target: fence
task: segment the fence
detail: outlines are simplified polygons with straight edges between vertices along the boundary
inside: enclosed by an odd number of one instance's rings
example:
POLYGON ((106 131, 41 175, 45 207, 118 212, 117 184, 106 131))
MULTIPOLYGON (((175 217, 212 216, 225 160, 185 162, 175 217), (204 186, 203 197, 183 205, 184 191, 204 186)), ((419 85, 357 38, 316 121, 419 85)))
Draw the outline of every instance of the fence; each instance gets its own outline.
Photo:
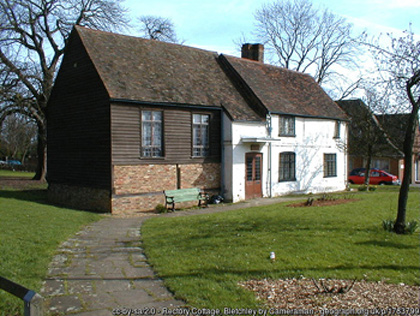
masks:
POLYGON ((0 276, 0 288, 21 299, 24 301, 24 316, 43 316, 43 299, 40 295, 33 291, 26 288, 7 279, 0 276))

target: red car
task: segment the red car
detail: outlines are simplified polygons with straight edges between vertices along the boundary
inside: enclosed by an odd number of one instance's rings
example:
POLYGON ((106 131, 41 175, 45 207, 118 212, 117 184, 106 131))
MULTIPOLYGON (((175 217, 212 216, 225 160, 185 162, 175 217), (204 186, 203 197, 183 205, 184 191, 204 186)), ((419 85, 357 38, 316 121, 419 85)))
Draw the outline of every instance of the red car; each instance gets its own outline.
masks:
MULTIPOLYGON (((382 170, 374 168, 370 170, 370 179, 369 184, 374 185, 382 185, 386 184, 393 185, 400 185, 400 181, 397 176, 388 173, 382 170)), ((359 168, 352 170, 348 178, 348 182, 352 184, 364 184, 365 178, 365 168, 359 168)))

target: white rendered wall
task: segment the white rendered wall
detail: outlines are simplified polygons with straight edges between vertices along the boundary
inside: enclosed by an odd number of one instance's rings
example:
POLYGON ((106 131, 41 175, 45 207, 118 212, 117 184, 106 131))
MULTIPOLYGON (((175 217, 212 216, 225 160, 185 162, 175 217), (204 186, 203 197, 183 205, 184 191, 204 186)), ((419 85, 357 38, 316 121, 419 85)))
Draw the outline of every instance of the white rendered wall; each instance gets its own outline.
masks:
MULTIPOLYGON (((341 123, 341 134, 339 139, 334 138, 335 128, 336 121, 332 120, 303 118, 296 118, 295 125, 296 137, 280 137, 281 143, 272 143, 272 154, 273 186, 272 195, 275 196, 291 193, 313 193, 339 191, 345 189, 347 177, 347 155, 345 151, 347 140, 347 128, 345 123, 341 123), (279 156, 281 152, 290 152, 296 153, 296 181, 279 182, 279 156), (337 168, 337 177, 324 177, 324 154, 336 154, 337 168)), ((273 116, 273 136, 278 137, 278 116, 273 116)))
POLYGON ((344 190, 347 178, 347 157, 344 146, 347 142, 347 123, 341 123, 341 136, 338 140, 334 138, 336 120, 301 118, 295 118, 295 131, 296 137, 279 137, 279 117, 273 114, 272 125, 271 160, 272 167, 271 177, 269 170, 270 147, 269 142, 257 143, 245 143, 240 140, 246 138, 265 138, 269 136, 267 127, 264 122, 231 122, 225 115, 223 120, 224 132, 224 192, 225 198, 229 201, 237 202, 245 199, 245 154, 251 152, 260 152, 263 156, 262 189, 264 197, 277 196, 293 193, 314 193, 344 190), (281 152, 294 152, 296 156, 296 181, 279 182, 279 156, 281 152), (324 154, 336 154, 337 160, 337 177, 324 178, 324 154), (251 145, 259 145, 259 150, 251 150, 251 145))

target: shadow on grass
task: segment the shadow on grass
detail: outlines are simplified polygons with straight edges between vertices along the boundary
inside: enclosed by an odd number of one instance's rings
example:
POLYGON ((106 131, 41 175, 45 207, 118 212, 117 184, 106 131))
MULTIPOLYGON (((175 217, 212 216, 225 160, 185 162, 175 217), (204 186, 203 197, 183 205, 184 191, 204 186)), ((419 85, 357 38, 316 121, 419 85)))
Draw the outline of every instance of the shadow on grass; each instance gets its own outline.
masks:
POLYGON ((369 271, 375 270, 379 271, 384 270, 393 270, 397 271, 406 270, 412 270, 413 273, 417 273, 419 267, 410 265, 404 266, 391 264, 387 265, 340 265, 329 267, 314 267, 310 268, 306 267, 298 268, 284 268, 280 267, 269 270, 264 269, 260 270, 253 270, 217 269, 201 269, 193 272, 177 273, 162 273, 160 277, 165 278, 190 277, 201 277, 208 278, 210 274, 215 276, 220 275, 224 275, 228 274, 236 276, 243 279, 258 279, 265 278, 269 275, 275 275, 277 276, 286 275, 291 278, 291 273, 296 275, 293 277, 298 277, 307 271, 308 272, 316 271, 325 272, 332 271, 371 270, 369 271))
POLYGON ((390 248, 403 249, 416 249, 417 247, 413 245, 406 245, 399 243, 392 242, 381 240, 369 240, 371 241, 359 242, 355 244, 358 245, 370 245, 374 246, 390 248))
POLYGON ((45 204, 49 204, 47 194, 48 194, 47 189, 37 189, 33 190, 20 190, 22 191, 14 190, 1 190, 0 193, 0 198, 3 198, 20 200, 45 204))

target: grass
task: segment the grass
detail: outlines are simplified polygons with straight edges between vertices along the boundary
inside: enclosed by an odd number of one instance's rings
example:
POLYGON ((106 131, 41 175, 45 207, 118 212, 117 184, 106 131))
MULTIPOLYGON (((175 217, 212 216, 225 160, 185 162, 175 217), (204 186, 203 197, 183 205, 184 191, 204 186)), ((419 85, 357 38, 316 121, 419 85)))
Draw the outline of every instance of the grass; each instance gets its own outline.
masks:
POLYGON ((3 170, 0 169, 0 177, 9 177, 24 178, 28 178, 30 179, 34 177, 35 173, 33 172, 23 172, 19 171, 3 170))
MULTIPOLYGON (((419 284, 420 257, 419 232, 412 235, 397 235, 383 231, 382 220, 396 217, 396 209, 398 194, 398 187, 380 187, 376 192, 362 192, 354 194, 357 200, 351 203, 325 207, 309 207, 291 208, 281 204, 215 214, 170 218, 154 218, 145 222, 142 227, 142 236, 146 253, 155 270, 177 297, 186 301, 189 305, 201 308, 221 309, 225 307, 248 308, 256 308, 260 307, 253 294, 241 288, 236 284, 240 281, 268 278, 272 279, 300 277, 381 280, 393 283, 419 284), (271 262, 269 258, 271 250, 276 253, 277 261, 271 262)), ((409 198, 407 220, 419 220, 419 210, 420 190, 412 189, 409 198)))
MULTIPOLYGON (((28 190, 22 189, 18 190, 3 186, 1 187, 0 198, 0 275, 33 290, 39 292, 49 264, 60 243, 79 231, 82 226, 100 219, 101 215, 52 206, 47 204, 47 196, 46 185, 37 183, 28 190)), ((0 316, 23 315, 23 301, 0 289, 0 316)), ((2 170, 1 175, 5 175, 2 170)))

